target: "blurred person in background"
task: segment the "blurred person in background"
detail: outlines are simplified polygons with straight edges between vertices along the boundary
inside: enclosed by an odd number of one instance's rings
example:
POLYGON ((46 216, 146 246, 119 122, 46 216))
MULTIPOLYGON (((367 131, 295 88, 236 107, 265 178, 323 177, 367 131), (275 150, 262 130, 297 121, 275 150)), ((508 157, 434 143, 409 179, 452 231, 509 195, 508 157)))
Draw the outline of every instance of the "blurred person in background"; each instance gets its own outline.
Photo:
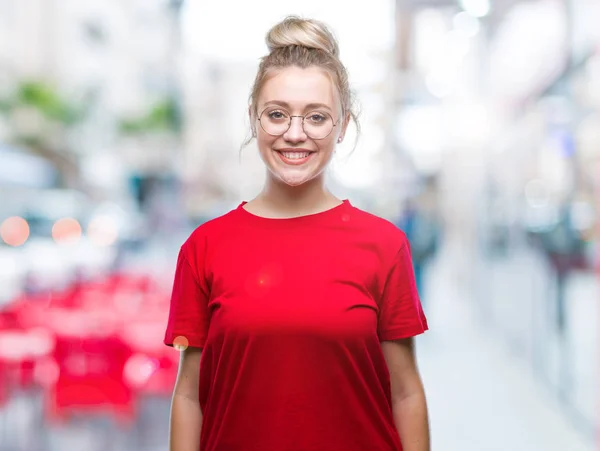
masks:
POLYGON ((397 225, 406 235, 410 244, 416 283, 420 299, 425 308, 426 296, 425 290, 427 269, 436 255, 440 245, 441 233, 441 221, 436 202, 437 196, 434 179, 430 179, 423 190, 416 195, 408 198, 397 225))
POLYGON ((573 216, 573 201, 567 200, 561 203, 558 209, 557 220, 553 225, 536 233, 538 242, 542 249, 553 271, 555 279, 555 303, 555 317, 557 329, 560 333, 564 333, 567 320, 566 316, 567 310, 567 295, 566 291, 568 278, 574 271, 584 269, 589 263, 586 259, 585 247, 586 241, 581 231, 576 226, 573 216))
POLYGON ((326 450, 331 451, 429 451, 428 409, 414 351, 414 338, 429 328, 416 289, 409 244, 405 234, 388 221, 365 212, 334 196, 325 186, 325 171, 352 118, 356 121, 346 69, 339 59, 338 43, 324 23, 290 16, 269 30, 266 40, 270 53, 262 58, 251 94, 249 111, 252 133, 267 171, 264 187, 256 198, 198 227, 182 245, 178 259, 164 344, 181 349, 180 365, 171 407, 170 448, 174 451, 326 450))

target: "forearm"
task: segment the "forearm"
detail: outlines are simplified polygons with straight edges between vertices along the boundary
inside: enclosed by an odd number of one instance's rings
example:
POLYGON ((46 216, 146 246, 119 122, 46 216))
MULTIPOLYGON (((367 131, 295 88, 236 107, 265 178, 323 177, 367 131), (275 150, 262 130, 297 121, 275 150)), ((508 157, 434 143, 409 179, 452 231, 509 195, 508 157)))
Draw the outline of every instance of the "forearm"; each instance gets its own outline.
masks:
POLYGON ((430 439, 428 413, 425 395, 423 390, 419 390, 403 398, 396 401, 392 404, 394 419, 401 441, 403 447, 403 451, 430 451, 430 439))
POLYGON ((178 394, 174 394, 171 407, 170 430, 170 451, 199 451, 200 447, 200 435, 202 423, 202 414, 199 402, 178 394))

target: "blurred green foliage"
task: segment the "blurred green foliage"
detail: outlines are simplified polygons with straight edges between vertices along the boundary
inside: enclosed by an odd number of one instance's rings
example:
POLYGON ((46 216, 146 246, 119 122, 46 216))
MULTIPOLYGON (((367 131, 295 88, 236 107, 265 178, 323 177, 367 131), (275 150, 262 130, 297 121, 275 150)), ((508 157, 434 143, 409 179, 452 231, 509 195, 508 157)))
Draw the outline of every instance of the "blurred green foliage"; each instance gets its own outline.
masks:
POLYGON ((63 125, 68 126, 73 125, 82 119, 85 114, 85 107, 83 101, 81 106, 64 99, 54 87, 47 83, 42 81, 24 81, 19 83, 11 96, 5 99, 0 99, 0 112, 9 113, 14 110, 24 107, 29 107, 34 108, 44 117, 49 120, 55 121, 63 125))
POLYGON ((61 98, 59 94, 52 88, 45 84, 37 82, 28 82, 21 84, 17 92, 17 99, 21 104, 33 107, 39 110, 43 115, 49 119, 57 121, 65 125, 72 125, 82 118, 84 114, 83 107, 78 107, 61 98))
POLYGON ((125 119, 120 121, 119 128, 122 133, 128 135, 140 134, 156 132, 171 132, 176 133, 180 131, 179 111, 175 99, 171 98, 167 98, 157 102, 152 106, 148 112, 140 117, 131 119, 125 119))
POLYGON ((49 82, 37 80, 22 80, 11 90, 9 95, 0 99, 0 114, 6 115, 10 121, 14 119, 13 115, 18 114, 22 111, 33 110, 43 122, 32 128, 22 127, 23 123, 19 121, 10 124, 9 128, 10 132, 9 141, 23 149, 49 160, 58 170, 60 175, 59 186, 76 186, 81 179, 76 156, 66 140, 66 132, 84 119, 91 105, 87 98, 77 102, 73 101, 63 94, 49 82))

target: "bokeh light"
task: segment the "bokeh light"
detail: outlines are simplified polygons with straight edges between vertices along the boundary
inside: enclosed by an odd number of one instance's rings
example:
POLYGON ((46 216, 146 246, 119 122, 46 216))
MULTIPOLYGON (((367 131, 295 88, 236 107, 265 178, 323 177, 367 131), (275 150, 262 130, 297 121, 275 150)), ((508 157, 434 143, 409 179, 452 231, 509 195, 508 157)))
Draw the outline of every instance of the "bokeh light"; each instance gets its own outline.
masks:
POLYGON ((142 354, 136 354, 129 358, 124 369, 124 375, 129 384, 133 386, 141 386, 146 383, 159 367, 159 362, 155 359, 150 358, 142 354))
POLYGON ((475 17, 483 17, 489 14, 491 9, 491 5, 489 0, 460 0, 460 3, 463 9, 469 14, 475 17))
POLYGON ((60 373, 60 368, 58 364, 52 357, 47 357, 40 360, 36 366, 34 372, 34 377, 37 382, 43 387, 49 387, 53 385, 58 380, 60 373))
POLYGON ((52 229, 52 236, 55 241, 60 244, 70 244, 75 243, 79 241, 82 235, 82 230, 81 226, 77 220, 72 218, 63 218, 56 221, 52 229))
POLYGON ((464 11, 457 14, 453 17, 453 25, 456 30, 463 35, 470 38, 475 36, 479 33, 480 29, 480 25, 478 19, 464 11))
POLYGON ((179 336, 174 339, 173 343, 173 347, 179 351, 184 351, 188 348, 189 344, 189 343, 188 339, 184 336, 179 336))
POLYGON ((114 244, 118 237, 118 233, 117 226, 112 218, 107 216, 97 216, 89 223, 87 230, 87 236, 96 246, 109 246, 114 244))
POLYGON ((3 221, 2 225, 0 227, 0 235, 5 243, 11 246, 22 246, 27 240, 30 233, 30 229, 26 220, 17 216, 10 217, 3 221))

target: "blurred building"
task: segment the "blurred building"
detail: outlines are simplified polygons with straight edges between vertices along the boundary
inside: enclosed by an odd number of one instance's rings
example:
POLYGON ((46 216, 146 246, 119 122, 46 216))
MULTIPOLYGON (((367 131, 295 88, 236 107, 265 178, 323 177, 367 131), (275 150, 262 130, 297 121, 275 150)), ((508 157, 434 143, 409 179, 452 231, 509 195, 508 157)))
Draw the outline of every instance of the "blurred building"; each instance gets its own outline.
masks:
POLYGON ((13 98, 26 83, 42 86, 66 104, 76 107, 81 117, 77 124, 59 132, 59 136, 52 136, 52 128, 58 125, 27 104, 15 108, 5 120, 2 138, 9 141, 17 134, 39 134, 47 144, 44 155, 60 162, 65 158, 71 159, 88 189, 107 190, 112 194, 125 190, 128 174, 132 172, 147 173, 174 169, 173 153, 178 151, 178 145, 173 133, 159 122, 153 131, 150 121, 143 122, 155 109, 177 103, 179 43, 178 19, 179 1, 121 1, 28 0, 16 2, 7 1, 0 3, 2 26, 0 32, 0 72, 4 100, 13 98), (140 125, 124 131, 124 123, 140 125), (157 135, 156 139, 144 140, 147 135, 157 135))
POLYGON ((591 433, 595 419, 597 392, 591 381, 597 377, 599 319, 595 298, 598 288, 596 273, 598 169, 600 155, 599 90, 600 33, 592 24, 600 15, 600 3, 579 0, 491 1, 482 0, 446 1, 442 0, 422 1, 397 0, 396 103, 396 143, 399 154, 411 161, 416 173, 439 178, 439 196, 447 235, 462 251, 456 258, 456 277, 471 287, 472 299, 486 325, 496 329, 531 367, 533 372, 564 404, 568 417, 591 433))
POLYGON ((187 211, 193 215, 200 215, 204 212, 227 209, 241 198, 250 196, 259 190, 264 170, 253 142, 247 148, 242 148, 242 144, 250 135, 247 100, 250 92, 249 81, 253 79, 256 69, 256 63, 251 61, 224 61, 214 58, 203 57, 187 60, 183 74, 183 111, 186 118, 183 136, 185 153, 182 162, 182 173, 185 186, 187 211))

